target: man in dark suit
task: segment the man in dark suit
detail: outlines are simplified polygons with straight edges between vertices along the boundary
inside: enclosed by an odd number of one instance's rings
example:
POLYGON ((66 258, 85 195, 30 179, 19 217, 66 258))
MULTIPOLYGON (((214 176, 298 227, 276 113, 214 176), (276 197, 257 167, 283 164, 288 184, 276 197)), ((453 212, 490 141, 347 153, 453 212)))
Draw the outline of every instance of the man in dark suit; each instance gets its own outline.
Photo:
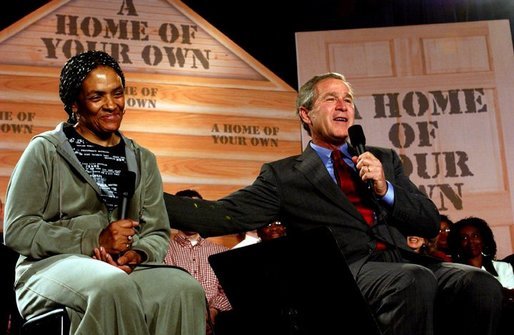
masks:
POLYGON ((406 235, 434 237, 439 230, 439 213, 433 202, 414 185, 404 173, 399 156, 392 150, 367 146, 365 152, 357 155, 348 140, 348 130, 354 121, 354 94, 351 86, 341 74, 329 73, 314 77, 301 87, 296 102, 298 116, 312 139, 301 155, 265 164, 254 183, 217 201, 205 201, 186 199, 165 195, 170 222, 180 228, 186 227, 199 232, 204 236, 220 235, 256 229, 278 218, 287 228, 289 236, 319 226, 328 226, 332 231, 354 275, 356 282, 371 308, 384 334, 421 335, 442 334, 494 334, 498 323, 501 306, 501 287, 493 277, 482 271, 456 264, 437 262, 413 253, 406 244, 406 235), (350 169, 347 177, 339 176, 337 167, 342 158, 350 169), (350 186, 337 186, 341 180, 350 180, 350 186), (335 151, 342 157, 333 160, 331 152, 335 151), (451 314, 451 323, 446 320, 451 314))

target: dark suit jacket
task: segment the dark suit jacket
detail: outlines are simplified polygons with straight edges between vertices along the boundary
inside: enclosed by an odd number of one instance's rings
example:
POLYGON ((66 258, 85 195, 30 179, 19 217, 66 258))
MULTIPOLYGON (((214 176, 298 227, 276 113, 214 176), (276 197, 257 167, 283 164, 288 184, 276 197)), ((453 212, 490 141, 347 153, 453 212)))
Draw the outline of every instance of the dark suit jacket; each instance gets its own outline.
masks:
POLYGON ((437 234, 439 227, 439 213, 433 202, 412 183, 404 173, 399 156, 393 150, 374 147, 366 148, 381 161, 388 181, 394 185, 395 195, 394 205, 384 210, 386 215, 382 221, 370 228, 357 210, 349 201, 330 176, 316 152, 308 145, 305 151, 300 155, 264 164, 259 175, 253 184, 216 201, 210 201, 177 197, 165 193, 165 200, 172 228, 198 231, 203 236, 215 236, 256 229, 278 218, 287 228, 288 235, 319 226, 329 226, 349 264, 363 258, 373 250, 377 239, 385 241, 392 245, 409 250, 406 244, 406 235, 414 235, 431 237, 437 234))

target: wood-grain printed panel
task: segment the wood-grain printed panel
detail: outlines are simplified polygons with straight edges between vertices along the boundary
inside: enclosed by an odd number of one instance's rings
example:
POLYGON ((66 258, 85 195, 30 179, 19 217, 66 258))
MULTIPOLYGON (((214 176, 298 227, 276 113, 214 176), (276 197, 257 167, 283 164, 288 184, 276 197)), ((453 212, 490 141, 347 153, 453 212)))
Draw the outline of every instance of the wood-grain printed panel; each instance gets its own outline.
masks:
MULTIPOLYGON (((292 119, 296 118, 294 110, 295 92, 271 92, 260 90, 252 90, 232 88, 202 87, 194 87, 170 84, 159 84, 155 83, 147 84, 138 82, 132 83, 127 80, 127 93, 126 98, 128 103, 130 99, 146 100, 146 108, 137 103, 127 106, 133 109, 152 109, 150 102, 155 102, 156 109, 170 111, 189 111, 199 113, 281 118, 292 119), (147 91, 151 91, 147 97, 142 94, 147 91)), ((1 101, 50 102, 56 103, 60 102, 58 94, 58 78, 45 77, 23 76, 12 74, 1 74, 0 79, 0 97, 1 101)))

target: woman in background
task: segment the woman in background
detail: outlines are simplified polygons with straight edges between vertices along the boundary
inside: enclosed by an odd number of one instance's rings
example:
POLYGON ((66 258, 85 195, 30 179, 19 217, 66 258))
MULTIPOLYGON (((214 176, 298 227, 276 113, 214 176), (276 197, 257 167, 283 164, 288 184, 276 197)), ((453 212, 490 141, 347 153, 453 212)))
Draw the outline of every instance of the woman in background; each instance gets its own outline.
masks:
POLYGON ((495 241, 493 232, 486 221, 477 217, 467 217, 454 223, 448 236, 448 243, 452 256, 454 262, 466 264, 483 269, 495 277, 503 285, 504 299, 501 330, 498 334, 512 334, 512 330, 514 326, 514 273, 512 265, 507 262, 496 260, 497 245, 495 241))

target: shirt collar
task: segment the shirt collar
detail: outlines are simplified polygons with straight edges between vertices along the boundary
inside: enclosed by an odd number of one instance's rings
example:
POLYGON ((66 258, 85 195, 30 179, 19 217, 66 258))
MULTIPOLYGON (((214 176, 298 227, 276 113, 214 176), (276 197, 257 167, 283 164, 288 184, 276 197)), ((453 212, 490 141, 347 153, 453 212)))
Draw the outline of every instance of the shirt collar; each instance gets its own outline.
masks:
MULTIPOLYGON (((174 238, 178 243, 182 245, 186 245, 191 247, 192 245, 190 241, 185 235, 177 233, 178 234, 175 234, 174 238)), ((200 235, 197 241, 199 242, 195 245, 199 245, 203 243, 204 239, 200 235)))
MULTIPOLYGON (((316 151, 316 152, 322 160, 322 161, 326 166, 327 162, 331 161, 331 154, 332 150, 315 144, 312 141, 309 143, 312 149, 316 151)), ((338 148, 342 152, 345 159, 351 159, 352 156, 349 151, 349 147, 348 143, 344 143, 343 145, 338 148)))

